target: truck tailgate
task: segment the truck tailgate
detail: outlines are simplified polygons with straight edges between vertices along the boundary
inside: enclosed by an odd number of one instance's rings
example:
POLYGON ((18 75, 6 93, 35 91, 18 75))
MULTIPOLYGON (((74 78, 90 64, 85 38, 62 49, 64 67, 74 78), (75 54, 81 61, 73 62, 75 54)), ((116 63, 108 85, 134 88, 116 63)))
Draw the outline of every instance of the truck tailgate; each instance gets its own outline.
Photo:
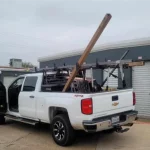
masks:
POLYGON ((133 90, 131 89, 127 90, 123 90, 108 92, 101 93, 97 93, 90 95, 92 96, 93 104, 93 113, 105 112, 107 111, 116 110, 121 108, 125 108, 133 106, 133 90))

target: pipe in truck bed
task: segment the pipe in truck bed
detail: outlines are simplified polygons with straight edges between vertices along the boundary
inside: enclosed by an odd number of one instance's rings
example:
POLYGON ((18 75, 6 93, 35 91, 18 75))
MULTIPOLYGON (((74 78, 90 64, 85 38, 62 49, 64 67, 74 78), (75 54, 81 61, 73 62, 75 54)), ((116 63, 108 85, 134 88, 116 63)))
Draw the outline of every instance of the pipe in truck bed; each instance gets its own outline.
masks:
POLYGON ((111 18, 111 14, 106 14, 98 28, 93 36, 91 40, 87 46, 84 52, 81 56, 77 63, 77 64, 74 68, 69 79, 68 79, 66 84, 65 85, 63 89, 63 92, 65 92, 70 86, 72 82, 76 76, 81 66, 84 62, 87 57, 94 46, 96 42, 104 30, 111 18))

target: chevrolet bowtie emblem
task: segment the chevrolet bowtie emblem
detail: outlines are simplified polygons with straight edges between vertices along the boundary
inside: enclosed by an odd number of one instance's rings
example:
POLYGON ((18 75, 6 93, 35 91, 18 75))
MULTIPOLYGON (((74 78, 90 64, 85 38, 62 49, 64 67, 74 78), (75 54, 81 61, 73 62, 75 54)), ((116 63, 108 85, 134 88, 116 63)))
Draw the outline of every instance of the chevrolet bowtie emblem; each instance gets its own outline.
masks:
POLYGON ((116 106, 120 103, 119 102, 116 102, 112 103, 112 106, 116 106))

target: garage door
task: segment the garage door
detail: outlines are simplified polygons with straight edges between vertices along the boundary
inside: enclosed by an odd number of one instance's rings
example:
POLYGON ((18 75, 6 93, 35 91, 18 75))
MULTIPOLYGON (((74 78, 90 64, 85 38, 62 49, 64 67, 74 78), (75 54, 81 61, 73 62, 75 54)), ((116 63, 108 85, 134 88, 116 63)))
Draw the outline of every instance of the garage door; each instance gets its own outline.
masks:
POLYGON ((15 77, 4 77, 4 79, 3 84, 7 87, 17 78, 15 77))
MULTIPOLYGON (((109 79, 108 86, 111 87, 118 87, 118 78, 115 78, 111 76, 109 79)), ((108 69, 105 69, 103 72, 103 77, 104 81, 106 77, 107 79, 108 73, 108 69)), ((112 73, 117 76, 118 76, 118 69, 117 69, 112 73)), ((108 85, 107 84, 107 82, 106 82, 104 86, 108 85)), ((113 69, 110 69, 110 73, 111 71, 113 69)))
POLYGON ((136 110, 139 112, 139 116, 146 117, 150 118, 150 64, 149 62, 144 65, 146 66, 139 66, 133 67, 132 76, 132 82, 133 88, 136 94, 136 99, 137 101, 136 106, 136 110))
POLYGON ((91 70, 92 69, 87 69, 86 72, 85 76, 88 78, 91 78, 92 77, 91 70))

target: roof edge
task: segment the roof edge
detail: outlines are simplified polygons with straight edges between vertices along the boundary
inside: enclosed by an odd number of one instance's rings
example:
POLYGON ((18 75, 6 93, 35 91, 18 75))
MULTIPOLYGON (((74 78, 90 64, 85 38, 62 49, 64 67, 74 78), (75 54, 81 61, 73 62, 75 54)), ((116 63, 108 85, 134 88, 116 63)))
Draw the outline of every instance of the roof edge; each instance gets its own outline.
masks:
MULTIPOLYGON (((130 40, 127 40, 115 43, 104 44, 97 46, 92 49, 91 53, 101 51, 109 50, 119 48, 123 48, 132 47, 139 46, 150 45, 150 37, 146 38, 142 38, 130 40)), ((42 57, 38 58, 38 62, 50 61, 51 60, 63 58, 68 57, 76 56, 82 54, 82 53, 84 50, 84 48, 76 50, 75 50, 72 52, 67 52, 61 53, 58 55, 50 56, 42 57)))

